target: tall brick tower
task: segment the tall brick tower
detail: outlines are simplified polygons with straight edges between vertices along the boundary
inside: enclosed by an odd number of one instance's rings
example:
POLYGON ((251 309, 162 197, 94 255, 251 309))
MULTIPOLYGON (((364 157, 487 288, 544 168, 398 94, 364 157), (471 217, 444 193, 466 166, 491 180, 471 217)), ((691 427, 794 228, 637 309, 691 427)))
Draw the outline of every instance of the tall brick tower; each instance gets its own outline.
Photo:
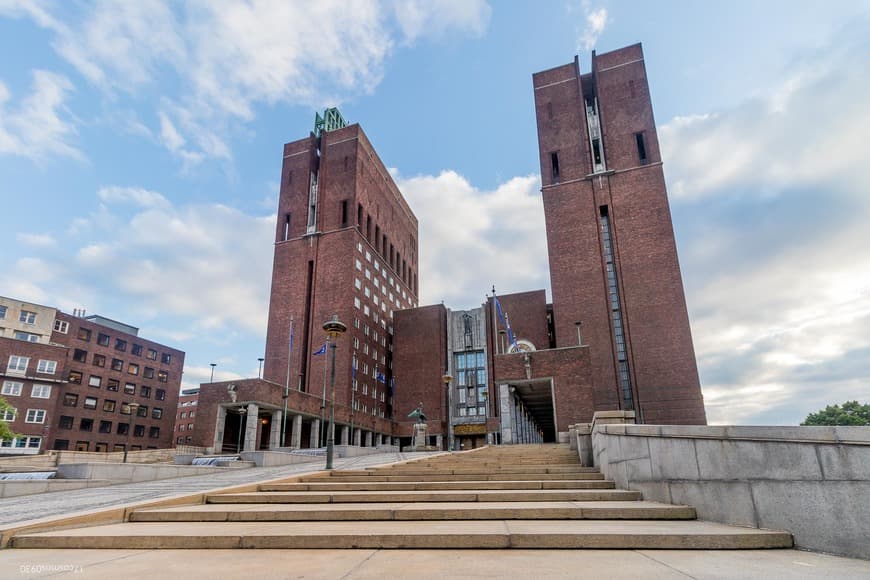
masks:
POLYGON ((346 125, 337 109, 328 109, 322 118, 318 115, 314 134, 284 146, 264 372, 265 380, 320 396, 324 387, 327 356, 313 355, 326 341, 321 325, 334 314, 349 327, 336 353, 336 403, 353 407, 358 417, 390 417, 390 399, 393 310, 417 306, 418 221, 359 125, 346 125), (289 349, 292 317, 293 349, 289 349), (355 359, 357 371, 351 370, 355 359))
POLYGON ((704 424, 706 420, 684 295, 641 45, 635 45, 591 57, 591 72, 581 75, 578 61, 533 75, 542 179, 557 347, 577 344, 579 331, 585 344, 590 344, 595 409, 634 409, 644 423, 704 424))

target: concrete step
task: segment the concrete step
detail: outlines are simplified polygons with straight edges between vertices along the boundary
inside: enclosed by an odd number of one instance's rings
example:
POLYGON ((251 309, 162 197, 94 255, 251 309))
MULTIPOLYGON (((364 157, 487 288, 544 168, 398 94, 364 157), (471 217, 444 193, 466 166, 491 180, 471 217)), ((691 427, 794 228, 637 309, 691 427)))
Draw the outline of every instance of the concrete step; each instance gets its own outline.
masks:
POLYGON ((641 499, 641 494, 635 491, 617 490, 592 490, 586 489, 554 490, 542 489, 538 490, 477 490, 465 491, 461 490, 405 491, 345 491, 323 492, 270 492, 236 493, 208 495, 206 501, 213 504, 242 503, 358 503, 431 502, 499 502, 582 501, 635 501, 641 499))
POLYGON ((424 475, 383 475, 374 473, 368 474, 351 474, 339 476, 321 475, 307 476, 300 479, 305 482, 360 482, 367 481, 371 482, 382 481, 410 482, 423 481, 517 481, 542 480, 587 480, 592 481, 605 479, 602 473, 561 473, 493 474, 454 474, 434 472, 424 475))
POLYGON ((641 501, 602 501, 598 502, 483 502, 458 505, 454 503, 434 503, 416 504, 398 503, 364 504, 358 503, 336 504, 212 504, 138 510, 131 514, 130 521, 136 522, 255 521, 366 521, 389 520, 461 520, 526 519, 530 520, 583 519, 603 519, 634 520, 647 519, 694 520, 697 512, 691 507, 641 501))
POLYGON ((525 490, 548 489, 613 489, 616 485, 610 481, 546 480, 531 480, 527 481, 448 481, 406 482, 314 482, 292 483, 273 483, 260 485, 258 490, 263 492, 278 491, 420 491, 443 490, 525 490))
POLYGON ((792 548, 792 536, 784 532, 750 529, 697 521, 517 520, 492 520, 488 521, 366 521, 340 522, 190 522, 149 523, 139 522, 21 535, 12 538, 13 548, 32 548, 165 549, 169 548, 204 549, 260 548, 285 549, 333 548, 443 548, 499 548, 712 549, 792 548))
POLYGON ((446 467, 442 466, 421 467, 415 466, 411 467, 377 470, 367 470, 352 472, 357 473, 414 475, 427 475, 433 472, 460 474, 514 474, 537 473, 565 473, 598 474, 599 470, 592 470, 578 466, 566 466, 562 465, 548 466, 507 466, 503 467, 489 466, 446 467))

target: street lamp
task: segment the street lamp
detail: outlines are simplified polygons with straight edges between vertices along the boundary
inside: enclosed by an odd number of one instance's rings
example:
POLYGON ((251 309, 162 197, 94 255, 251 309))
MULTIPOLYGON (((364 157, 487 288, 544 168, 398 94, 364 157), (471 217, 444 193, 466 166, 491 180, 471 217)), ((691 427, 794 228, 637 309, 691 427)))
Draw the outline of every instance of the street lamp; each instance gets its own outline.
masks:
POLYGON ((214 374, 215 368, 217 365, 217 363, 210 363, 211 369, 211 374, 210 383, 213 383, 214 381, 214 374))
POLYGON ((260 357, 256 360, 258 360, 258 378, 262 378, 262 366, 265 359, 262 357, 260 357))
POLYGON ((452 431, 450 421, 451 408, 449 403, 450 399, 450 384, 453 380, 453 376, 447 373, 442 376, 442 380, 445 385, 445 410, 443 414, 445 425, 447 450, 450 451, 453 447, 451 443, 452 435, 452 431))
POLYGON ((128 451, 131 445, 131 439, 135 426, 135 418, 139 404, 135 402, 132 402, 127 405, 130 411, 131 420, 130 418, 128 437, 128 442, 126 446, 124 451, 123 462, 127 464, 128 455, 128 451))
POLYGON ((237 448, 237 453, 241 453, 242 436, 243 428, 243 422, 246 415, 247 411, 245 407, 240 407, 238 411, 240 416, 239 423, 238 437, 237 448))
POLYGON ((330 414, 327 436, 327 451, 326 470, 333 470, 334 440, 335 402, 335 360, 337 344, 337 338, 347 330, 347 326, 338 320, 338 315, 334 314, 332 319, 323 324, 323 330, 330 336, 331 360, 331 391, 330 414))

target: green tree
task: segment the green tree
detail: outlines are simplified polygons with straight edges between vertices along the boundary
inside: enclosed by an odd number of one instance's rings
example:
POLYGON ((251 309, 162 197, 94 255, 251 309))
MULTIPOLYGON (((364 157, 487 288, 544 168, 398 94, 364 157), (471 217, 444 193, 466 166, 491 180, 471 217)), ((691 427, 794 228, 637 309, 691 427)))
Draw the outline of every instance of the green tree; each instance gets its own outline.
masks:
POLYGON ((808 426, 870 426, 870 404, 861 404, 857 401, 849 401, 839 405, 829 405, 823 410, 809 414, 801 425, 808 426))
MULTIPOLYGON (((8 423, 4 421, 0 421, 0 440, 13 440, 17 435, 9 427, 8 423)), ((0 412, 11 411, 9 412, 14 412, 14 408, 0 396, 0 412)))

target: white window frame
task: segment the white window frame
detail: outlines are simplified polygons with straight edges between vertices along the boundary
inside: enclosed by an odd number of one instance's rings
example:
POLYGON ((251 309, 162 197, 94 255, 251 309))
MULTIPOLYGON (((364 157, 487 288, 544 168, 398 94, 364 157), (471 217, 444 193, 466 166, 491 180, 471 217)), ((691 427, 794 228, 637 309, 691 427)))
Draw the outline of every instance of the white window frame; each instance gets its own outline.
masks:
POLYGON ((5 305, 0 305, 0 320, 5 319, 8 309, 9 308, 5 305))
POLYGON ((22 309, 19 315, 19 322, 30 325, 35 325, 37 314, 36 312, 26 310, 22 309))
POLYGON ((7 410, 0 410, 0 421, 11 422, 15 421, 17 414, 17 409, 12 408, 7 410))
POLYGON ((35 343, 39 342, 41 336, 37 334, 24 331, 17 330, 13 332, 13 339, 20 340, 28 342, 35 343))
POLYGON ((0 390, 0 394, 4 396, 20 396, 23 389, 23 383, 16 381, 7 381, 9 380, 3 382, 2 390, 0 390))
POLYGON ((39 359, 37 367, 37 373, 44 374, 48 374, 53 375, 56 371, 57 361, 44 359, 39 359))
POLYGON ((52 386, 44 384, 33 384, 31 392, 31 398, 49 399, 51 395, 52 386))
POLYGON ((60 320, 55 320, 54 326, 54 330, 58 332, 63 334, 67 334, 69 326, 68 322, 60 320))
POLYGON ((46 411, 42 409, 28 409, 26 415, 25 419, 25 423, 36 424, 44 424, 46 415, 46 411))
POLYGON ((102 387, 101 386, 102 377, 91 375, 88 382, 88 386, 98 388, 102 387))
POLYGON ((22 375, 26 374, 27 367, 29 366, 30 358, 17 355, 11 355, 7 365, 7 374, 15 374, 22 375), (22 360, 23 362, 23 369, 22 366, 22 360))

